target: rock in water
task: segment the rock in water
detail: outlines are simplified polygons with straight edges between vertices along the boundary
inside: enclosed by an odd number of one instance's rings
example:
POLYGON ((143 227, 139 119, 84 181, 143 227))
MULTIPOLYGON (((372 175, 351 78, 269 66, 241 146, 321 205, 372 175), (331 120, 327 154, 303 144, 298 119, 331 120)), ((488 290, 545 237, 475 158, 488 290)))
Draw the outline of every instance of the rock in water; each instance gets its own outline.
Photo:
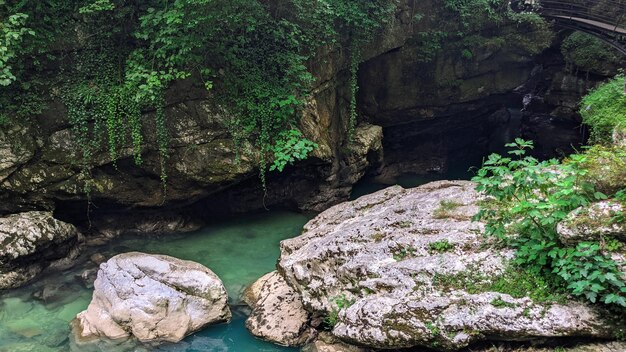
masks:
POLYGON ((61 265, 69 263, 77 256, 82 237, 73 225, 54 219, 51 212, 33 211, 10 215, 0 218, 0 289, 13 288, 24 284, 51 265, 61 265))
POLYGON ((251 308, 255 307, 257 302, 261 299, 261 295, 262 289, 268 279, 272 278, 276 273, 275 271, 266 274, 262 276, 262 277, 258 279, 252 284, 245 289, 241 296, 241 300, 251 308))
POLYGON ((135 252, 131 252, 115 256, 101 265, 94 285, 95 289, 91 303, 86 310, 78 314, 73 324, 77 340, 86 341, 98 338, 121 339, 133 337, 146 344, 156 344, 164 342, 176 342, 210 324, 229 321, 232 316, 228 306, 228 295, 220 279, 209 269, 197 263, 162 255, 153 255, 135 252))
POLYGON ((257 296, 258 300, 253 305, 254 309, 246 322, 246 326, 251 333, 256 336, 274 343, 286 346, 300 346, 314 338, 316 331, 308 325, 310 315, 304 308, 299 294, 288 285, 280 274, 275 271, 261 278, 265 282, 257 296))
POLYGON ((569 336, 607 338, 618 332, 618 318, 599 307, 573 301, 564 303, 536 301, 528 297, 531 290, 542 289, 533 285, 527 290, 510 275, 524 275, 508 268, 515 253, 511 250, 485 245, 482 235, 482 224, 470 220, 478 210, 476 203, 480 197, 475 190, 475 184, 468 181, 438 181, 411 190, 396 186, 330 208, 306 224, 302 235, 282 242, 278 270, 290 286, 301 295, 303 304, 311 314, 328 316, 335 336, 346 342, 369 347, 389 349, 417 346, 427 346, 441 350, 457 350, 480 340, 499 340, 526 341, 544 338, 569 336))

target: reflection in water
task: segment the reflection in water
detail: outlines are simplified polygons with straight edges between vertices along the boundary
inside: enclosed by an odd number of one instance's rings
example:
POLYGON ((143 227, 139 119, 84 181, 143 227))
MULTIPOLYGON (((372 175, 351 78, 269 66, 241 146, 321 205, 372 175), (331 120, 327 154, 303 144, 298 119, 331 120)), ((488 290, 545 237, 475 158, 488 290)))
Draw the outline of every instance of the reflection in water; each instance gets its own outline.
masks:
MULTIPOLYGON (((211 226, 192 234, 146 237, 123 237, 95 250, 108 258, 122 252, 137 251, 170 255, 179 258, 198 262, 210 268, 222 279, 229 294, 233 312, 232 323, 212 326, 189 337, 181 343, 158 347, 157 351, 178 352, 200 351, 205 352, 263 351, 272 352, 297 350, 273 345, 256 339, 249 334, 244 326, 246 310, 239 302, 239 296, 245 287, 264 274, 274 269, 279 253, 280 240, 298 235, 307 219, 305 215, 289 212, 267 212, 257 215, 239 217, 234 220, 211 226)), ((91 300, 92 290, 87 288, 81 276, 85 271, 96 269, 89 260, 90 250, 72 270, 48 275, 23 288, 6 292, 0 296, 0 352, 52 352, 67 351, 71 348, 69 323, 77 313, 85 309, 91 300)), ((104 343, 92 347, 92 351, 144 351, 139 347, 104 343)), ((88 348, 80 346, 73 351, 90 352, 88 348)))

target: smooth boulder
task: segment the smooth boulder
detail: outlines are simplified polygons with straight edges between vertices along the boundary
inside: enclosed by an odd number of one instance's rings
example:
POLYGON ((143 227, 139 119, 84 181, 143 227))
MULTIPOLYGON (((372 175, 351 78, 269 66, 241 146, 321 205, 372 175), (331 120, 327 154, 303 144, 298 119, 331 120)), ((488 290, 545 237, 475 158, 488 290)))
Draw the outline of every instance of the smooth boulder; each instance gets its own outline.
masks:
POLYGON ((197 263, 167 256, 131 252, 115 256, 101 265, 94 283, 95 288, 91 302, 86 310, 78 314, 73 324, 77 341, 88 342, 95 339, 104 338, 115 340, 133 338, 150 345, 166 342, 178 342, 186 336, 211 324, 229 321, 232 316, 228 306, 228 295, 220 279, 209 269, 197 263))
POLYGON ((311 316, 304 308, 299 294, 290 287, 279 273, 275 271, 259 279, 264 282, 262 287, 258 293, 257 300, 253 305, 254 309, 246 322, 247 329, 254 335, 262 339, 284 346, 300 346, 312 340, 317 332, 308 324, 311 316))

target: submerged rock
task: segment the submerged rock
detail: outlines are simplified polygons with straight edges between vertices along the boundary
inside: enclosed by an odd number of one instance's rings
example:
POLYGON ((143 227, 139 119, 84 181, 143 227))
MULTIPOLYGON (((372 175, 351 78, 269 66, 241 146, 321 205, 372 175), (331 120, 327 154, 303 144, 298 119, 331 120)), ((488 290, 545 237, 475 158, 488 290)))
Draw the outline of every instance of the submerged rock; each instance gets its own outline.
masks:
POLYGON ((100 266, 91 303, 86 310, 78 314, 73 324, 77 341, 87 341, 99 338, 122 339, 133 337, 144 343, 155 344, 166 342, 178 342, 188 335, 210 324, 229 321, 232 316, 228 307, 228 295, 220 279, 209 269, 197 263, 162 255, 153 255, 135 252, 131 252, 115 256, 100 266))
POLYGON ((521 273, 512 273, 509 264, 514 255, 512 250, 486 246, 482 234, 482 224, 470 220, 478 209, 476 202, 479 198, 474 183, 467 181, 438 181, 410 190, 397 186, 330 208, 306 224, 303 235, 282 242, 279 269, 290 286, 300 293, 304 306, 312 313, 334 318, 332 334, 346 342, 376 348, 400 348, 416 346, 426 346, 442 350, 456 350, 482 340, 526 341, 567 336, 609 338, 617 331, 611 314, 598 307, 572 301, 565 303, 536 301, 528 297, 529 292, 519 289, 521 284, 508 276, 521 273))
POLYGON ((304 309, 299 294, 288 285, 280 274, 275 271, 260 279, 265 281, 258 295, 258 299, 250 316, 246 322, 246 326, 253 335, 268 341, 285 346, 297 346, 302 345, 314 338, 316 331, 308 325, 310 314, 304 309))
POLYGON ((13 288, 23 285, 45 269, 51 266, 65 266, 70 264, 77 256, 82 237, 73 225, 55 219, 50 212, 34 211, 10 215, 0 218, 0 289, 13 288))

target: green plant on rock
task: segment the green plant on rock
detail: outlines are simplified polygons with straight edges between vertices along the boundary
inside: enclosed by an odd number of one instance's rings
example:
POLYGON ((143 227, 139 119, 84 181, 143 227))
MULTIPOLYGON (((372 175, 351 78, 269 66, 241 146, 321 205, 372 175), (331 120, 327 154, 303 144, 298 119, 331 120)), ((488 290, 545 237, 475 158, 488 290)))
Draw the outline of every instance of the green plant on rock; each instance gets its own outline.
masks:
POLYGON ((330 328, 334 327, 337 324, 340 311, 353 305, 356 301, 353 299, 347 299, 345 295, 343 294, 338 296, 331 299, 331 305, 335 305, 324 319, 324 323, 330 328))
POLYGON ((511 303, 503 300, 501 296, 498 296, 490 302, 491 305, 497 308, 514 308, 517 306, 513 303, 511 303))
POLYGON ((616 128, 626 128, 626 95, 624 91, 625 80, 624 75, 619 75, 608 82, 594 89, 582 99, 579 112, 583 118, 584 123, 590 126, 591 131, 590 142, 608 145, 612 143, 612 137, 613 133, 616 128))
POLYGON ((22 49, 21 44, 24 36, 29 35, 34 36, 35 32, 26 26, 26 22, 29 16, 23 13, 15 13, 2 20, 0 23, 0 86, 8 86, 16 80, 12 67, 12 61, 18 56, 21 49, 22 49))
POLYGON ((75 92, 88 86, 94 88, 88 95, 95 99, 89 102, 79 96, 72 98, 64 93, 63 101, 71 104, 73 129, 83 157, 81 163, 91 169, 96 150, 87 145, 93 140, 108 139, 107 150, 113 160, 121 156, 120 151, 132 146, 136 163, 141 163, 142 130, 139 125, 156 125, 156 140, 160 158, 160 176, 165 186, 167 177, 168 140, 166 91, 176 82, 183 80, 201 84, 230 116, 227 122, 240 153, 248 153, 255 146, 254 159, 259 161, 260 176, 264 186, 266 170, 282 170, 290 163, 306 158, 317 145, 299 130, 301 113, 310 94, 313 77, 307 67, 308 62, 326 46, 346 45, 349 49, 352 96, 346 125, 351 139, 356 121, 357 72, 362 49, 392 16, 397 6, 396 1, 382 0, 365 1, 345 0, 312 2, 303 0, 271 2, 255 0, 146 0, 131 2, 116 0, 59 1, 51 2, 0 2, 0 28, 2 75, 0 81, 3 85, 16 81, 11 90, 0 87, 0 116, 27 115, 41 112, 40 92, 57 83, 39 80, 50 67, 59 67, 59 82, 71 82, 65 91, 75 92), (78 56, 77 60, 61 60, 55 55, 58 47, 70 48, 68 57, 78 56), (131 128, 124 128, 124 121, 130 122, 131 128), (105 99, 111 93, 115 98, 105 99))
POLYGON ((443 219, 448 218, 453 216, 453 211, 464 204, 451 200, 442 200, 439 205, 439 206, 433 213, 433 217, 437 219, 443 219))
POLYGON ((572 155, 566 163, 561 164, 556 160, 540 161, 525 154, 533 147, 532 142, 517 139, 514 143, 508 144, 510 157, 491 154, 473 180, 478 183, 477 190, 484 193, 490 199, 481 208, 475 219, 484 221, 486 234, 497 237, 517 250, 515 263, 532 272, 544 276, 556 286, 565 287, 573 295, 586 297, 590 302, 602 302, 613 306, 626 307, 626 287, 624 273, 619 271, 617 265, 597 242, 581 242, 573 247, 562 244, 555 228, 573 209, 588 205, 592 200, 606 199, 606 195, 595 191, 593 184, 583 179, 587 171, 581 167, 585 160, 585 155, 572 155))
POLYGON ((565 60, 569 65, 573 65, 578 69, 588 72, 594 70, 602 69, 609 65, 619 66, 620 57, 616 50, 592 35, 576 31, 568 36, 561 44, 561 52, 565 60))
POLYGON ((408 257, 414 257, 416 253, 416 249, 408 245, 404 246, 400 246, 392 251, 394 260, 399 261, 403 260, 408 257))
POLYGON ((446 239, 445 239, 437 241, 433 242, 432 242, 428 245, 431 252, 435 252, 442 253, 447 252, 453 249, 454 247, 455 246, 446 239))

